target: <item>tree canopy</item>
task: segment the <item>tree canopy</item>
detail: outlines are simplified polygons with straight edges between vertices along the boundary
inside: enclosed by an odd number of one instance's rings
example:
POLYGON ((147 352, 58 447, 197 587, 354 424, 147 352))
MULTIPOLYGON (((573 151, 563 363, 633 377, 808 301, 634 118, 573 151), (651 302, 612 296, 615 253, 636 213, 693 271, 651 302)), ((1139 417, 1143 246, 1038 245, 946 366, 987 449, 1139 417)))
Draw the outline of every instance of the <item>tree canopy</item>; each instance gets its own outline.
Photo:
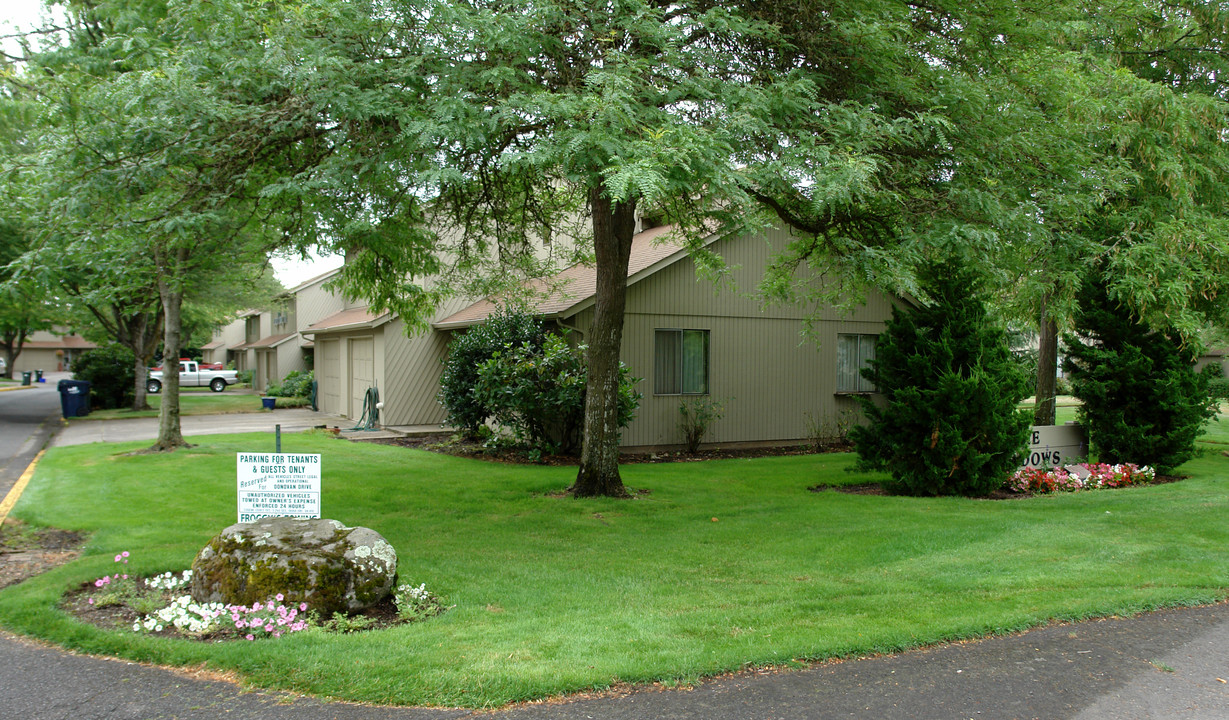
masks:
POLYGON ((619 494, 615 394, 627 255, 638 218, 647 214, 671 223, 705 272, 719 277, 724 269, 704 240, 785 224, 797 240, 770 265, 761 293, 769 300, 853 304, 871 287, 926 297, 916 270, 938 256, 972 259, 1005 289, 1005 305, 1019 317, 1069 317, 1079 277, 1104 262, 1108 291, 1144 318, 1166 318, 1185 335, 1223 317, 1229 253, 1225 222, 1224 12, 1190 0, 1120 4, 859 0, 711 1, 444 0, 132 2, 101 0, 75 8, 73 30, 20 80, 34 88, 45 114, 36 174, 51 229, 74 241, 102 242, 153 263, 169 321, 190 276, 214 271, 218 257, 321 245, 347 255, 339 289, 420 324, 447 294, 483 295, 578 257, 597 264, 598 288, 589 348, 585 443, 576 494, 619 494))

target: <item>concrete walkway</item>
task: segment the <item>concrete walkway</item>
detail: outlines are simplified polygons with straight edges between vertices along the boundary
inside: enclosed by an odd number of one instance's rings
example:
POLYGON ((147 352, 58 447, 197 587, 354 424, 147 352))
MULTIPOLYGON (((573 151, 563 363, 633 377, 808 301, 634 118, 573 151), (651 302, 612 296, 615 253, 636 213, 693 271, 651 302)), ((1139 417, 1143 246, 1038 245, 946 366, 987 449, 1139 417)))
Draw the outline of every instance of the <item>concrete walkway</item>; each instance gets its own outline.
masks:
MULTIPOLYGON (((308 408, 297 408, 251 413, 214 415, 191 415, 181 417, 181 429, 185 437, 214 434, 263 432, 274 433, 276 425, 280 425, 282 432, 297 432, 321 426, 345 428, 352 426, 353 422, 346 419, 313 411, 308 408)), ((156 439, 158 435, 158 417, 108 420, 76 420, 69 423, 52 442, 53 446, 64 446, 103 442, 115 442, 156 439)))

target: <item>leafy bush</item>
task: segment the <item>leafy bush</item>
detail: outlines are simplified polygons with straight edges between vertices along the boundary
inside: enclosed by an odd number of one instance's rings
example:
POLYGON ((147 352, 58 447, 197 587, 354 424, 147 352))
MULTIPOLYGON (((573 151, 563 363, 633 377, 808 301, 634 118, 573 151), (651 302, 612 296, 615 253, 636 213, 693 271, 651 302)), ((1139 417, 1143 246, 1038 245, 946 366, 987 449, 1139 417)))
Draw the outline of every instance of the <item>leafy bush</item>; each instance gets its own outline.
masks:
POLYGON ((239 383, 245 384, 251 386, 253 379, 253 371, 249 369, 249 370, 237 371, 237 379, 239 383))
POLYGON ((1210 396, 1209 375, 1195 372, 1195 349, 1184 345, 1170 328, 1154 329, 1136 319, 1127 307, 1109 297, 1102 284, 1091 278, 1081 288, 1074 326, 1076 331, 1064 338, 1067 348, 1066 366, 1074 394, 1083 402, 1078 415, 1088 429, 1089 439, 1101 462, 1113 464, 1129 461, 1152 465, 1164 473, 1191 458, 1195 452, 1195 441, 1205 421, 1215 415, 1216 405, 1210 396))
POLYGON ((695 453, 704 436, 713 424, 724 416, 724 403, 705 396, 680 400, 679 410, 680 414, 679 427, 683 434, 686 452, 695 453))
MULTIPOLYGON (((571 347, 564 336, 547 334, 540 348, 529 342, 496 353, 477 368, 477 379, 472 393, 475 406, 483 409, 500 425, 510 429, 519 442, 538 452, 574 452, 580 448, 587 377, 584 345, 571 347)), ((618 399, 620 429, 633 420, 641 395, 634 390, 635 381, 627 368, 621 365, 618 399)))
POLYGON ((272 397, 299 398, 306 398, 310 396, 312 383, 314 379, 313 371, 302 372, 298 371, 291 371, 280 384, 269 385, 265 395, 272 397))
POLYGON ((83 352, 75 358, 72 366, 74 379, 91 382, 91 407, 99 409, 126 407, 132 404, 135 393, 135 357, 131 351, 117 344, 111 344, 83 352))
POLYGON ((989 317, 978 277, 963 265, 950 261, 925 267, 921 278, 933 304, 895 310, 863 376, 873 381, 885 404, 881 407, 868 397, 861 402, 870 425, 853 427, 850 432, 862 468, 888 471, 893 491, 917 495, 985 495, 1000 487, 1019 463, 1026 446, 1030 418, 1017 410, 1017 404, 1030 393, 1029 378, 1009 351, 1004 330, 989 317))
POLYGON ((479 368, 495 355, 526 344, 535 349, 542 347, 546 334, 539 319, 523 312, 501 311, 482 324, 472 327, 465 333, 455 335, 451 342, 441 378, 438 398, 448 414, 446 423, 472 436, 476 434, 480 426, 495 413, 475 397, 479 368))

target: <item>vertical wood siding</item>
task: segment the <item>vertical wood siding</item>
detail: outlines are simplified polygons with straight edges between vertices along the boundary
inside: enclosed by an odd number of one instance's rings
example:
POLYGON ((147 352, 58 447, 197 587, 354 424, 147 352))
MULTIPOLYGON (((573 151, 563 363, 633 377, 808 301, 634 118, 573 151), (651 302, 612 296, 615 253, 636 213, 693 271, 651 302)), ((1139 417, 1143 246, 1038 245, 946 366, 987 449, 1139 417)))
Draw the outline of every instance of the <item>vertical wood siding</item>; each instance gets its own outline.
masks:
MULTIPOLYGON (((694 262, 685 258, 629 287, 621 356, 636 377, 643 378, 636 388, 644 395, 636 420, 623 432, 622 446, 673 445, 681 443, 679 404, 689 396, 654 394, 654 335, 656 329, 693 329, 710 331, 709 397, 724 404, 724 416, 710 430, 704 442, 777 441, 804 440, 808 434, 808 422, 834 422, 842 412, 857 412, 855 398, 836 395, 836 340, 838 333, 881 334, 893 304, 885 294, 872 293, 865 304, 844 317, 831 308, 821 308, 809 339, 801 335, 809 308, 793 305, 762 306, 753 296, 771 254, 788 242, 789 234, 778 230, 760 238, 742 238, 713 246, 733 269, 734 287, 715 288, 713 284, 696 276, 694 262)), ((592 319, 591 309, 576 315, 572 324, 585 331, 592 319)))
MULTIPOLYGON (((451 333, 431 330, 410 336, 406 335, 404 322, 398 318, 386 325, 386 356, 388 384, 387 391, 381 390, 384 407, 382 422, 387 425, 410 425, 441 424, 447 415, 437 398, 440 379, 451 333)), ((444 318, 468 306, 472 301, 454 299, 446 303, 435 315, 435 319, 444 318)))

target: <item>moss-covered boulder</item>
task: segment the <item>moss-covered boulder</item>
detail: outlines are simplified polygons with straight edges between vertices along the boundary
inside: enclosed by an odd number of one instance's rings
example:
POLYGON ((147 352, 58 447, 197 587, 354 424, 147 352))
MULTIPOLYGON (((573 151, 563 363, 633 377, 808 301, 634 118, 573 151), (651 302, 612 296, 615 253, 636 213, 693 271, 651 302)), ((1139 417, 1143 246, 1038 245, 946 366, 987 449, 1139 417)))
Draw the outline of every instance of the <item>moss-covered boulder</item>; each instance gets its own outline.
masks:
POLYGON ((376 531, 362 527, 350 528, 335 520, 273 517, 250 523, 239 523, 228 527, 210 541, 198 554, 192 565, 191 595, 198 602, 219 602, 242 605, 264 602, 281 594, 288 605, 303 603, 327 616, 335 612, 355 612, 374 605, 389 595, 395 586, 397 557, 394 548, 376 531))

